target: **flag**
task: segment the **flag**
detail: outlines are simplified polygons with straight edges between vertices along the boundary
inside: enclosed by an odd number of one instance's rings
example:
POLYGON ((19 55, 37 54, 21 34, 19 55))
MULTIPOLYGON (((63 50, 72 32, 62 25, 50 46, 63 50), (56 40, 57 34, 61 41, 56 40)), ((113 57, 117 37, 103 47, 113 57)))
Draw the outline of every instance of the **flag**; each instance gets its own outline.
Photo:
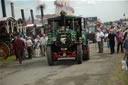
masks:
POLYGON ((32 21, 30 15, 26 21, 25 20, 26 24, 32 24, 32 21))

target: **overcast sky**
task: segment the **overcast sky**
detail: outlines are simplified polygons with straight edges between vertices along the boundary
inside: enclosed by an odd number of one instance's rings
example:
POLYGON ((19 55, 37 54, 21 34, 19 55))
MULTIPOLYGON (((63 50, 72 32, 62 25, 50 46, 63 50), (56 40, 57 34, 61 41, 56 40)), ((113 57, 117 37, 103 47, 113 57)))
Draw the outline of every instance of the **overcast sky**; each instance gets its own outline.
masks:
MULTIPOLYGON (((74 8, 75 12, 74 16, 75 15, 86 17, 89 17, 96 16, 101 19, 100 20, 104 22, 105 21, 110 21, 117 20, 121 18, 123 18, 123 16, 124 12, 127 18, 128 16, 128 0, 70 0, 70 5, 74 8)), ((40 14, 40 11, 35 8, 39 5, 39 1, 37 0, 14 0, 15 12, 16 19, 17 18, 21 18, 21 14, 20 9, 25 9, 25 16, 27 19, 30 15, 30 9, 34 9, 34 15, 40 14)), ((41 4, 42 3, 45 3, 46 5, 44 12, 46 14, 51 14, 55 13, 55 11, 54 0, 42 0, 41 4)), ((11 16, 10 7, 10 0, 5 0, 6 2, 6 8, 7 16, 11 16)), ((1 2, 0 3, 0 18, 2 17, 1 2)))

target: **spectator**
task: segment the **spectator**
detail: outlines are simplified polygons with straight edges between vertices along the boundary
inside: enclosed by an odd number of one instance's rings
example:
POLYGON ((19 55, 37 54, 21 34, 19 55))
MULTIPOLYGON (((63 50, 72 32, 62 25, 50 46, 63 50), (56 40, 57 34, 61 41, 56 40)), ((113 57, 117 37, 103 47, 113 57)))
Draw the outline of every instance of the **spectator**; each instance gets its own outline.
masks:
POLYGON ((104 34, 103 33, 99 28, 98 31, 96 35, 97 40, 99 49, 99 53, 103 53, 103 42, 104 34))
POLYGON ((24 43, 25 44, 23 48, 24 48, 23 51, 23 59, 24 61, 27 57, 26 56, 26 39, 25 39, 23 34, 20 34, 20 38, 24 43))
POLYGON ((109 32, 106 32, 104 36, 105 36, 104 39, 105 43, 106 42, 108 38, 109 32))
POLYGON ((108 36, 110 48, 111 53, 112 55, 115 51, 115 42, 116 36, 113 32, 113 30, 110 30, 110 32, 108 36))
POLYGON ((16 56, 16 60, 18 60, 18 57, 16 53, 15 43, 14 43, 17 38, 16 36, 12 42, 14 50, 16 56))
POLYGON ((30 37, 26 38, 28 39, 26 42, 28 54, 28 58, 31 59, 32 59, 32 42, 30 37))
POLYGON ((127 32, 128 28, 128 27, 125 27, 125 29, 123 33, 124 37, 127 32))
POLYGON ((22 64, 22 58, 24 46, 25 45, 23 41, 21 40, 19 36, 18 36, 16 40, 14 41, 16 52, 16 56, 18 56, 19 63, 22 64))
POLYGON ((38 34, 36 38, 34 41, 34 53, 35 57, 39 57, 40 55, 40 47, 41 43, 40 40, 40 36, 38 34))
POLYGON ((122 35, 121 31, 118 31, 116 36, 117 42, 117 52, 118 54, 119 50, 121 46, 121 52, 123 52, 123 33, 122 35))
POLYGON ((43 56, 46 56, 46 52, 44 51, 46 51, 46 47, 47 39, 45 34, 43 34, 43 36, 41 38, 41 52, 43 56))
POLYGON ((126 39, 124 41, 124 53, 123 60, 125 60, 126 59, 126 63, 128 67, 128 34, 126 34, 126 39), (126 57, 127 56, 127 60, 126 57))

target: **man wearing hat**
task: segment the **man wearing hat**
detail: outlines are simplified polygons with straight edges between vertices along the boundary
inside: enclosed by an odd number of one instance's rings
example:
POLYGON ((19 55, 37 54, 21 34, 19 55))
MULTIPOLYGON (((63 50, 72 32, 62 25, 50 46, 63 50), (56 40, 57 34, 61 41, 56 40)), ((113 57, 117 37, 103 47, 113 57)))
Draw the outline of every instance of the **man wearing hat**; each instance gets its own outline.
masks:
POLYGON ((22 64, 22 59, 23 51, 24 47, 23 49, 24 45, 23 39, 22 41, 20 38, 20 36, 17 36, 17 38, 14 42, 15 45, 14 46, 16 50, 16 55, 18 58, 20 64, 22 64))
POLYGON ((22 34, 20 34, 20 39, 24 42, 24 46, 23 49, 24 47, 23 52, 23 60, 26 59, 26 40, 24 39, 24 35, 22 34))

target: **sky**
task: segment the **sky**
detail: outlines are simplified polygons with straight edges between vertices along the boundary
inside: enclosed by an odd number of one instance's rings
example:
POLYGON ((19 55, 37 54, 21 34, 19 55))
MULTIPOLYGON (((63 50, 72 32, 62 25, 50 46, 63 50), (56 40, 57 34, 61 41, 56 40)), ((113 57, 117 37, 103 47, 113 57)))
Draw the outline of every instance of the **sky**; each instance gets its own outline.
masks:
MULTIPOLYGON (((119 19, 127 17, 128 19, 128 0, 68 0, 70 1, 70 5, 74 8, 75 12, 75 14, 74 15, 86 17, 90 17, 97 16, 102 22, 109 21, 119 20, 119 19), (123 16, 124 12, 126 16, 125 17, 123 16)), ((21 18, 21 14, 20 10, 23 9, 24 9, 26 19, 27 18, 30 16, 30 9, 33 9, 34 13, 34 15, 38 15, 40 14, 40 10, 37 10, 37 6, 41 3, 44 3, 45 5, 44 14, 51 14, 55 13, 55 11, 54 0, 40 0, 42 1, 36 0, 13 0, 14 4, 15 12, 16 19, 21 18)), ((8 17, 12 16, 11 15, 10 0, 5 0, 6 6, 6 12, 8 17)), ((0 3, 0 18, 2 17, 1 2, 0 3)))

